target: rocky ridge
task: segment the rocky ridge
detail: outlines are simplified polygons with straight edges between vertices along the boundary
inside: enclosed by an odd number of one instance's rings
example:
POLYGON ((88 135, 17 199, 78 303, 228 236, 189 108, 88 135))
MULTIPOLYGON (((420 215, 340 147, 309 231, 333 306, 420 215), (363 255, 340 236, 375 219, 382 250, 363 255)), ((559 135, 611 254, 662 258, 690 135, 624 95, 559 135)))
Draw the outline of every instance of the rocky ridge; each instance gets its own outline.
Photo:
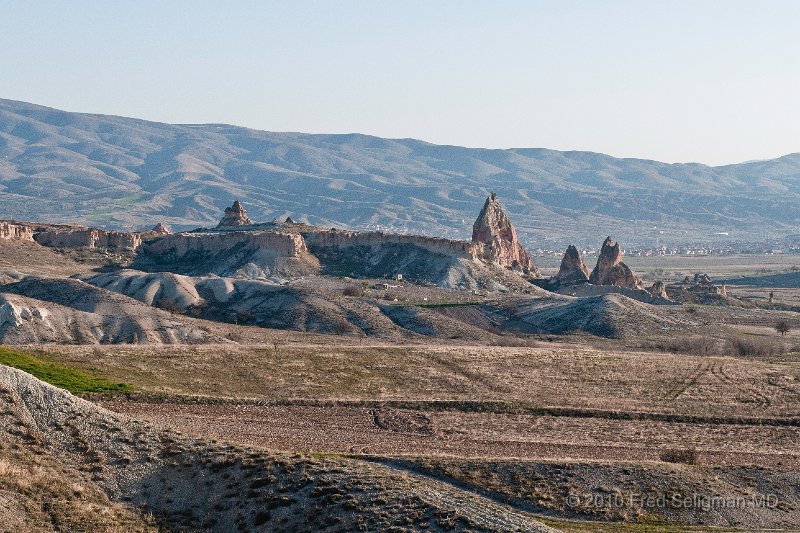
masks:
POLYGON ((489 199, 475 225, 477 236, 487 242, 450 240, 442 238, 380 232, 357 232, 333 229, 327 230, 291 221, 253 224, 238 201, 229 208, 217 228, 175 234, 149 240, 140 249, 134 264, 136 268, 151 272, 166 271, 190 275, 215 275, 281 281, 315 273, 364 278, 397 277, 447 288, 503 290, 516 283, 509 276, 525 280, 510 271, 534 277, 538 272, 517 239, 516 232, 494 196, 489 199))

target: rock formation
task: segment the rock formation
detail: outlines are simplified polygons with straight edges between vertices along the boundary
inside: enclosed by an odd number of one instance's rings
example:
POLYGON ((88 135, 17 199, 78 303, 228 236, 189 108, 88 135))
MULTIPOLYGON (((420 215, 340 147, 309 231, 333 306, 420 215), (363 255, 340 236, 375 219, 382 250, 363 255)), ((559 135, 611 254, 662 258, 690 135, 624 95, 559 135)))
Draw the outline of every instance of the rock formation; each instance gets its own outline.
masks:
POLYGON ((653 297, 658 298, 668 299, 666 288, 665 284, 661 281, 656 281, 649 290, 650 293, 653 297))
POLYGON ((589 281, 589 271, 575 245, 570 245, 567 249, 561 263, 559 271, 555 278, 562 283, 580 283, 589 281))
POLYGON ((0 239, 17 240, 33 240, 33 228, 27 225, 4 221, 0 223, 0 239))
POLYGON ((134 251, 141 245, 141 238, 139 234, 121 231, 102 230, 90 228, 72 227, 52 227, 42 231, 35 233, 33 237, 36 242, 44 246, 56 248, 70 248, 104 249, 134 251))
POLYGON ((521 271, 526 274, 536 277, 540 276, 538 270, 533 264, 529 256, 520 244, 515 228, 497 200, 496 193, 492 192, 486 201, 478 217, 473 226, 472 242, 483 245, 483 256, 486 260, 507 268, 521 271))
POLYGON ((200 233, 196 232, 180 233, 146 241, 138 253, 134 263, 138 269, 153 271, 167 271, 181 274, 198 275, 213 274, 237 277, 266 278, 274 276, 285 277, 297 277, 318 271, 318 260, 308 253, 305 241, 301 235, 296 233, 261 231, 210 231, 200 233))
POLYGON ((600 254, 596 265, 589 278, 589 282, 595 285, 611 285, 623 287, 641 289, 642 287, 640 279, 631 271, 629 267, 622 262, 622 253, 619 244, 614 242, 610 237, 607 237, 602 246, 600 254))
POLYGON ((159 222, 157 225, 152 228, 151 232, 160 235, 168 235, 172 234, 171 228, 163 223, 159 222))
POLYGON ((694 276, 694 283, 697 284, 701 284, 708 285, 712 284, 712 280, 708 274, 699 273, 695 273, 694 276))
POLYGON ((217 227, 233 227, 250 225, 253 223, 247 215, 246 211, 240 202, 236 200, 231 207, 225 209, 223 217, 217 227))

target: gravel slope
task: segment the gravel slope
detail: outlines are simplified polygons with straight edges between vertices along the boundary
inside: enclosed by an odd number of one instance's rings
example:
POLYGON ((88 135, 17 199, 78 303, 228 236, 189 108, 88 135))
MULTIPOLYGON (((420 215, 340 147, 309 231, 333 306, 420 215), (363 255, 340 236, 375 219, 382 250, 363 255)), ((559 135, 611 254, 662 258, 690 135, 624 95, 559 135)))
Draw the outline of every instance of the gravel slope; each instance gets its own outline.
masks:
POLYGON ((47 456, 82 472, 82 482, 91 482, 115 501, 124 502, 152 514, 162 526, 190 531, 228 531, 236 529, 268 531, 370 531, 403 528, 407 530, 454 531, 553 531, 525 513, 426 477, 397 472, 383 466, 335 457, 274 454, 215 444, 160 430, 111 412, 43 383, 20 371, 0 366, 0 399, 3 408, 0 425, 4 439, 38 455, 47 456))

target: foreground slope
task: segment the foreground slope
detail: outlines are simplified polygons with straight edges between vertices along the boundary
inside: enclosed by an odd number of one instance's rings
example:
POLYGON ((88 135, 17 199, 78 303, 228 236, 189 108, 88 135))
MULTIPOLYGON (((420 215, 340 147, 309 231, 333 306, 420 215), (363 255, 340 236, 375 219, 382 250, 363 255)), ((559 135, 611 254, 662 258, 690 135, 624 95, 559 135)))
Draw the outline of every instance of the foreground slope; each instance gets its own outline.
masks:
POLYGON ((579 244, 594 242, 599 235, 587 234, 585 229, 600 227, 632 245, 638 237, 630 221, 667 228, 679 236, 728 231, 732 237, 762 237, 764 226, 773 232, 794 233, 800 213, 800 155, 794 154, 774 160, 718 167, 615 158, 603 154, 535 149, 488 150, 435 145, 412 139, 391 140, 361 135, 318 135, 266 132, 225 125, 171 125, 119 117, 65 112, 16 101, 0 99, 0 211, 11 217, 125 227, 151 227, 154 217, 180 228, 203 226, 216 220, 234 197, 244 198, 253 218, 264 220, 288 214, 325 227, 336 224, 356 228, 379 224, 426 234, 467 238, 463 221, 469 219, 490 189, 499 193, 514 216, 522 238, 553 236, 579 244))
MULTIPOLYGON (((422 477, 403 475, 386 467, 345 459, 323 459, 297 455, 274 455, 227 446, 216 445, 159 430, 115 414, 41 382, 20 371, 0 366, 0 400, 3 405, 0 430, 13 449, 32 453, 37 461, 53 471, 56 478, 87 486, 105 508, 119 515, 120 530, 126 522, 145 530, 149 523, 129 508, 123 508, 103 499, 102 492, 114 501, 123 502, 152 515, 163 527, 193 531, 257 530, 262 531, 328 531, 379 530, 394 527, 440 531, 550 531, 528 515, 446 484, 422 477), (63 466, 55 472, 54 461, 63 466)), ((39 509, 25 509, 27 495, 21 489, 8 495, 9 504, 22 511, 20 529, 36 530, 39 509)), ((64 503, 59 499, 41 502, 44 514, 61 517, 52 507, 64 503)), ((92 526, 78 517, 78 528, 92 526)), ((51 523, 46 529, 60 529, 60 525, 51 523)))

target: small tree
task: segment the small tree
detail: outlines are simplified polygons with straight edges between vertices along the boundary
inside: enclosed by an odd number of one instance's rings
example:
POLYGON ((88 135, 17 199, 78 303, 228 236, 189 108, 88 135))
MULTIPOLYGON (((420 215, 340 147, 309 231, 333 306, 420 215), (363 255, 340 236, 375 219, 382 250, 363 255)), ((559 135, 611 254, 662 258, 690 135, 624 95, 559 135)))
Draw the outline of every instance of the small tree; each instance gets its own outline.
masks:
POLYGON ((785 336, 791 329, 791 328, 787 321, 783 320, 780 320, 775 326, 775 330, 783 336, 785 336))

